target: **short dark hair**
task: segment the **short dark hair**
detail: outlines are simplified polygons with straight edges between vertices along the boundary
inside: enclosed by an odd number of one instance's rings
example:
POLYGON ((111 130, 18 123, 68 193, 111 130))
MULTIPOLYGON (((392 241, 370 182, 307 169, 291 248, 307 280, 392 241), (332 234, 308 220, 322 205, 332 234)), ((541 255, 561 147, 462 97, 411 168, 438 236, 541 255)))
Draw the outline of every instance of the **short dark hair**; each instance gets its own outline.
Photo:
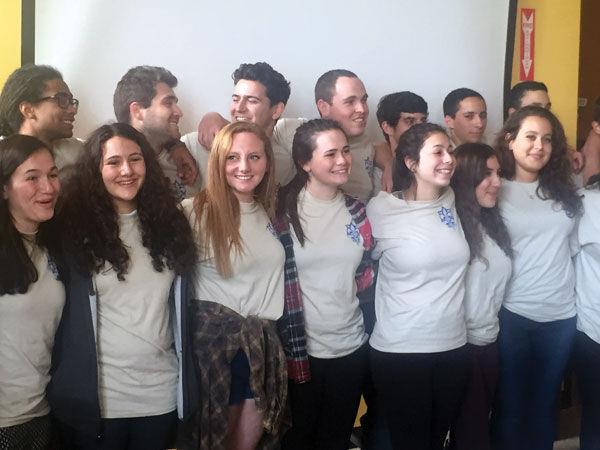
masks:
POLYGON ((420 123, 413 126, 400 136, 397 147, 395 151, 395 157, 393 173, 393 180, 394 190, 404 190, 411 186, 415 179, 415 175, 408 167, 405 162, 405 158, 411 159, 418 164, 420 159, 420 152, 426 140, 434 133, 441 133, 447 136, 445 129, 439 125, 432 123, 420 123))
POLYGON ((269 99, 271 106, 281 103, 286 104, 289 98, 291 92, 290 87, 290 82, 286 80, 284 76, 275 70, 267 62, 258 62, 253 64, 247 63, 242 64, 233 72, 232 77, 235 85, 242 79, 259 82, 265 87, 266 95, 269 99))
POLYGON ((129 108, 131 103, 136 102, 140 103, 144 108, 148 108, 156 94, 155 84, 162 82, 173 88, 177 86, 177 78, 168 70, 162 67, 150 66, 137 66, 128 70, 118 83, 113 96, 113 108, 118 122, 126 123, 130 124, 130 115, 129 108))
POLYGON ((326 72, 318 78, 315 87, 315 102, 321 99, 330 104, 332 103, 332 99, 334 95, 337 79, 341 77, 358 78, 357 74, 345 69, 334 69, 326 72))
POLYGON ((527 91, 537 91, 541 90, 547 92, 548 92, 548 88, 543 82, 531 81, 523 81, 514 85, 510 91, 507 98, 506 107, 506 111, 507 113, 509 108, 513 108, 516 110, 521 108, 521 102, 523 97, 527 91))
POLYGON ((449 116, 454 118, 460 106, 460 102, 466 98, 473 97, 479 98, 485 101, 482 95, 476 91, 469 88, 460 88, 452 91, 446 96, 443 102, 443 110, 444 116, 449 116))
POLYGON ((428 106, 426 102, 421 96, 409 91, 402 91, 383 96, 379 101, 376 114, 378 122, 381 128, 383 121, 392 127, 396 126, 402 113, 420 113, 428 116, 428 106))
POLYGON ((46 87, 46 82, 52 80, 58 79, 63 80, 62 74, 56 69, 47 65, 41 65, 27 64, 15 70, 8 78, 4 86, 0 95, 0 135, 6 136, 17 133, 24 119, 19 109, 19 105, 24 102, 36 103, 41 98, 46 87))

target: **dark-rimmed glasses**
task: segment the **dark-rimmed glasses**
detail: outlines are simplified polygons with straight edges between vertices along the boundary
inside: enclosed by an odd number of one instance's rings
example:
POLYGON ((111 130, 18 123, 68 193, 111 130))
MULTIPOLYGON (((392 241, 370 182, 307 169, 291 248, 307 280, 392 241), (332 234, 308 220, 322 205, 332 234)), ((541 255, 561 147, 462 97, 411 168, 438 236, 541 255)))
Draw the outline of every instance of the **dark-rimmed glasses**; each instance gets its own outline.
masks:
POLYGON ((54 100, 61 109, 67 109, 70 105, 77 109, 79 105, 79 100, 75 99, 72 95, 64 92, 59 92, 53 95, 41 98, 37 101, 39 102, 47 100, 54 100))

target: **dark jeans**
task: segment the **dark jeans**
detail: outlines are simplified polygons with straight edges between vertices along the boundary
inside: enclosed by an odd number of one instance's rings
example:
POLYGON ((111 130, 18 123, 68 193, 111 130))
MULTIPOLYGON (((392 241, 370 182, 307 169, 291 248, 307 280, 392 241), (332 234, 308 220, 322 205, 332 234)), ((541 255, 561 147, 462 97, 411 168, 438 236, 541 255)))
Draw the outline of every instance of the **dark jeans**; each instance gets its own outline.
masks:
POLYGON ((600 344, 591 339, 583 332, 577 331, 576 333, 573 359, 582 405, 582 409, 580 443, 580 450, 595 450, 600 449, 600 344))
POLYGON ((368 369, 368 344, 366 343, 348 356, 331 359, 320 359, 309 356, 311 382, 299 384, 290 382, 289 391, 292 413, 292 427, 285 436, 282 442, 282 450, 346 450, 348 445, 368 369))
POLYGON ((511 450, 552 450, 554 437, 554 416, 556 399, 567 362, 571 351, 575 333, 576 317, 550 322, 535 322, 502 308, 499 313, 500 329, 498 340, 500 359, 500 370, 497 395, 492 418, 492 441, 494 449, 511 450))
POLYGON ((491 450, 489 423, 489 417, 496 389, 499 367, 499 359, 497 342, 486 345, 480 345, 467 344, 467 349, 471 357, 471 374, 458 416, 453 425, 451 436, 451 449, 462 450, 491 450))
POLYGON ((465 346, 450 351, 434 353, 387 353, 371 349, 371 367, 379 404, 385 411, 391 441, 393 449, 430 450, 440 450, 443 446, 450 425, 456 417, 469 375, 469 357, 465 346))
POLYGON ((130 418, 102 419, 101 435, 97 437, 90 436, 64 424, 60 424, 62 449, 75 450, 161 450, 172 447, 175 441, 177 422, 177 412, 173 411, 162 415, 130 418))

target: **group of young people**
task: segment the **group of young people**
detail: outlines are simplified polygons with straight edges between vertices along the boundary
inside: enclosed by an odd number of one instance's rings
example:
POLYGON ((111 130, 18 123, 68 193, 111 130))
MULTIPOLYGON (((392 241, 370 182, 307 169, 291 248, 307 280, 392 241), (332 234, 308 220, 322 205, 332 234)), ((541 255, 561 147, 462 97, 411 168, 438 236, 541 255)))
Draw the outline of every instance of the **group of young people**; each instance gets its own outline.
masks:
POLYGON ((180 137, 175 77, 164 68, 142 66, 130 69, 117 85, 114 96, 116 123, 99 126, 83 144, 71 138, 78 103, 55 68, 25 65, 10 76, 0 96, 0 171, 3 191, 0 209, 0 445, 7 448, 43 448, 58 440, 60 448, 107 449, 198 448, 209 449, 347 449, 361 395, 367 400, 370 418, 363 448, 442 449, 450 429, 452 449, 547 449, 553 446, 555 400, 572 347, 583 400, 581 449, 598 447, 600 318, 594 291, 600 280, 596 211, 600 208, 599 179, 591 176, 587 189, 577 190, 562 124, 548 109, 547 89, 513 88, 510 114, 492 147, 481 142, 486 123, 485 100, 475 91, 461 87, 444 100, 445 127, 427 122, 427 103, 418 95, 404 91, 383 97, 376 112, 386 141, 372 144, 364 134, 369 111, 365 86, 353 72, 333 69, 316 82, 315 99, 321 119, 281 119, 291 89, 285 78, 266 63, 242 64, 235 72, 230 122, 209 112, 196 132, 180 137), (381 191, 374 196, 373 166, 379 167, 381 191), (545 91, 542 100, 528 92, 545 91))

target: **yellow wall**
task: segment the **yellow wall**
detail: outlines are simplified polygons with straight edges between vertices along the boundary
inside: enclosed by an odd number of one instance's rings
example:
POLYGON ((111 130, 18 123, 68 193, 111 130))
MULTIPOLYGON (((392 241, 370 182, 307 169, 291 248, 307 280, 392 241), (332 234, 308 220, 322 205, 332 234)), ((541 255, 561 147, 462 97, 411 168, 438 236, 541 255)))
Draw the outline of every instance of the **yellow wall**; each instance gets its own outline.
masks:
POLYGON ((0 11, 0 90, 9 75, 17 68, 21 65, 21 0, 1 0, 0 11))
POLYGON ((519 0, 518 4, 512 76, 512 85, 519 81, 520 21, 520 8, 535 8, 534 79, 545 83, 548 87, 553 111, 561 121, 565 129, 569 145, 575 148, 577 131, 577 112, 579 56, 580 20, 581 0, 519 0))

